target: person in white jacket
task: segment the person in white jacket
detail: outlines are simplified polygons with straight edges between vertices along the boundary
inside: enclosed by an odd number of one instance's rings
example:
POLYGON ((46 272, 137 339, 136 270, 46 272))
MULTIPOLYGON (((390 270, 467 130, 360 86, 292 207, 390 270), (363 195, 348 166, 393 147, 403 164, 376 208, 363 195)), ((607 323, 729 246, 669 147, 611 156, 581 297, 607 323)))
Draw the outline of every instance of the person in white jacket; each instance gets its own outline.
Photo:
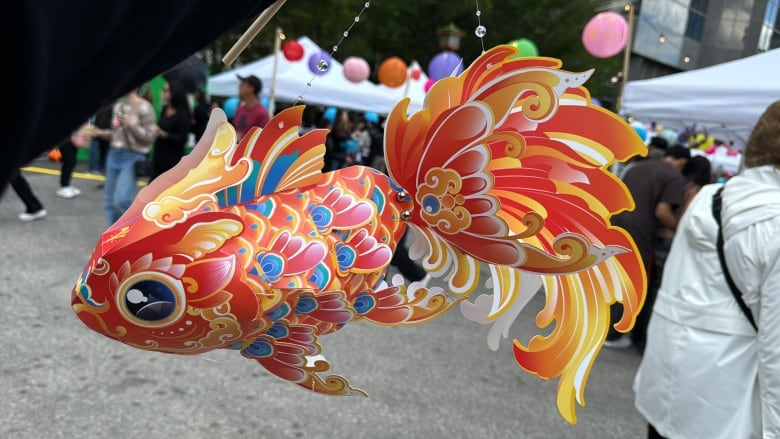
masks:
POLYGON ((674 238, 648 328, 647 346, 634 382, 636 408, 649 422, 648 438, 689 439, 780 438, 780 100, 768 107, 755 126, 744 152, 745 171, 727 181, 722 193, 722 228, 726 261, 729 272, 756 320, 757 330, 753 328, 739 307, 725 280, 716 249, 717 226, 712 211, 712 199, 720 184, 707 185, 698 193, 684 215, 674 238))

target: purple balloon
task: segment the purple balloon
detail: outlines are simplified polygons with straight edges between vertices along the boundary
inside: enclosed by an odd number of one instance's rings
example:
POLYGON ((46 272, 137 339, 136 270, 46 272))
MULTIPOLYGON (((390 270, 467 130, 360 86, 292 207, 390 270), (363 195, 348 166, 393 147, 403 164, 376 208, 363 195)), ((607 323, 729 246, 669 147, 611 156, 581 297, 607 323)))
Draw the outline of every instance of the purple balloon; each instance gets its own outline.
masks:
POLYGON ((311 71, 316 75, 323 75, 329 72, 330 66, 332 62, 331 56, 327 52, 323 51, 319 51, 311 55, 308 60, 308 66, 311 71))
POLYGON ((432 58, 428 67, 428 73, 429 77, 436 81, 445 77, 452 76, 456 76, 463 72, 464 68, 462 58, 454 52, 448 51, 443 51, 432 58))

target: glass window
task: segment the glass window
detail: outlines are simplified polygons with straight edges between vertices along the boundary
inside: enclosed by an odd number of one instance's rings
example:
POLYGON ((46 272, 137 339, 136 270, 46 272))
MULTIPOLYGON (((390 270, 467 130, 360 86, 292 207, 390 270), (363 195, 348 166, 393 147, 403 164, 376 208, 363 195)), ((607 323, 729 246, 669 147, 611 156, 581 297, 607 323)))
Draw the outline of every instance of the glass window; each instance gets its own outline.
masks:
POLYGON ((707 13, 708 0, 692 0, 690 4, 690 10, 694 12, 696 12, 703 15, 707 13))
POLYGON ((704 27, 705 16, 691 10, 689 13, 688 18, 685 34, 685 36, 696 41, 700 41, 701 37, 704 27))
POLYGON ((750 20, 751 12, 752 2, 735 1, 737 2, 728 2, 724 7, 718 28, 718 32, 716 40, 716 47, 719 48, 733 50, 742 50, 744 47, 744 40, 750 20))
POLYGON ((758 49, 764 51, 779 47, 780 47, 780 16, 778 12, 780 9, 780 0, 769 0, 765 11, 763 23, 759 38, 758 49))

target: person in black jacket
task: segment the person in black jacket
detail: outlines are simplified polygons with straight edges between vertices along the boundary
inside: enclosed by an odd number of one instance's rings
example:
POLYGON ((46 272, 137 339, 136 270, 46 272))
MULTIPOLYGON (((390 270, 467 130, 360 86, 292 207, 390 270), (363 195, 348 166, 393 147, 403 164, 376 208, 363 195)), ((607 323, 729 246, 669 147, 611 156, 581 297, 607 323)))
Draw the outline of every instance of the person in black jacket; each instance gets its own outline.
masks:
POLYGON ((169 82, 164 85, 162 94, 163 106, 158 122, 157 135, 152 154, 152 170, 149 180, 150 182, 163 173, 175 166, 185 154, 185 147, 189 138, 191 126, 191 113, 186 93, 182 85, 176 82, 169 82))

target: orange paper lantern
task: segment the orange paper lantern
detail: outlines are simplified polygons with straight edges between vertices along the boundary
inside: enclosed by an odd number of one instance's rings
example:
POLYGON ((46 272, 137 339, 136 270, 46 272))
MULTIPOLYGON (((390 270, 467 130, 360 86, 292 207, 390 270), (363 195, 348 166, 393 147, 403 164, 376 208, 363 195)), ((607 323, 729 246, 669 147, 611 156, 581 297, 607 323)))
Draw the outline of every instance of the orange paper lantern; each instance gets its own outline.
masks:
POLYGON ((407 65, 400 57, 391 57, 382 62, 378 71, 378 78, 381 83, 391 88, 398 87, 405 83, 407 76, 407 65))

